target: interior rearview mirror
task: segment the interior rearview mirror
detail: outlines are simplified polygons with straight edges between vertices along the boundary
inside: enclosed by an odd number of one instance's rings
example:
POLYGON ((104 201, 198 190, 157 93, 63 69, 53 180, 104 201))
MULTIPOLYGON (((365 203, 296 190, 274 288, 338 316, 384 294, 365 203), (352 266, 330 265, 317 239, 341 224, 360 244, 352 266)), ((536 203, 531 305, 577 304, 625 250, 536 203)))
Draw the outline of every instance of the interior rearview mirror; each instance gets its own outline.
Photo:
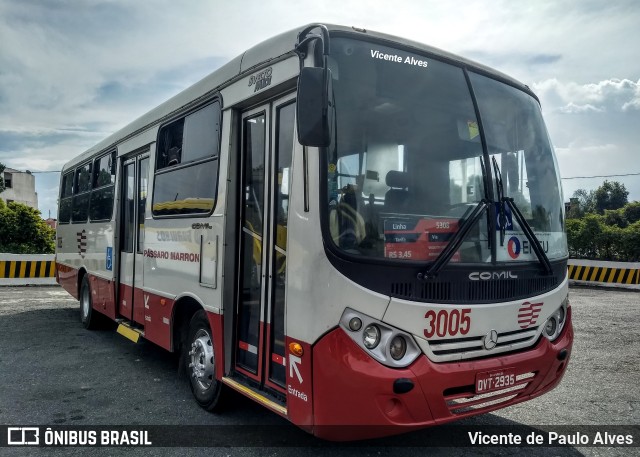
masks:
POLYGON ((301 70, 298 83, 296 112, 298 139, 301 144, 306 146, 327 147, 331 141, 331 131, 333 122, 332 79, 330 70, 324 68, 306 67, 301 70))

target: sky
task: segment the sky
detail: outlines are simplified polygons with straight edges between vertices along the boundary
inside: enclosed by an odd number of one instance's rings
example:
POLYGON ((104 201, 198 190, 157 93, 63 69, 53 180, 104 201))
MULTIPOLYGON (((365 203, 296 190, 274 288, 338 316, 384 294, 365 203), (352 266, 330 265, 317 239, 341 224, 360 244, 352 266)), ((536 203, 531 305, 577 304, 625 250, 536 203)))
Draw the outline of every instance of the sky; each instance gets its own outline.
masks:
POLYGON ((43 217, 56 216, 59 172, 63 164, 154 107, 199 80, 250 47, 274 35, 310 22, 324 22, 361 27, 422 42, 491 66, 527 84, 538 95, 563 178, 638 173, 634 176, 563 180, 565 201, 579 188, 596 189, 605 179, 621 181, 630 193, 629 200, 640 200, 640 4, 637 0, 515 1, 399 0, 394 2, 373 0, 271 1, 79 0, 0 0, 0 162, 11 168, 36 172, 36 188, 43 217))

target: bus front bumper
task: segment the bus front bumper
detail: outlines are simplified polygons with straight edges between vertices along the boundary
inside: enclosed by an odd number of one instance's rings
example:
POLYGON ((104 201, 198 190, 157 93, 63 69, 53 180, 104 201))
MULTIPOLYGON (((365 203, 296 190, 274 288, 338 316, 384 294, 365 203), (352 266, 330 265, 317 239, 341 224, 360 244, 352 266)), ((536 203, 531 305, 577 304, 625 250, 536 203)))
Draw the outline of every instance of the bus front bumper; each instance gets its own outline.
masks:
POLYGON ((546 393, 558 385, 564 374, 570 358, 574 334, 572 324, 571 307, 562 334, 552 343, 542 336, 534 347, 515 353, 476 360, 445 363, 433 363, 423 354, 411 365, 403 370, 382 366, 358 346, 339 327, 326 335, 313 347, 313 433, 321 438, 338 441, 370 438, 396 434, 433 425, 440 424, 491 411, 525 401, 546 393), (475 391, 477 374, 509 368, 516 376, 516 384, 508 388, 478 395, 475 391), (400 379, 405 386, 410 381, 413 385, 412 389, 403 394, 394 393, 394 383, 400 379))

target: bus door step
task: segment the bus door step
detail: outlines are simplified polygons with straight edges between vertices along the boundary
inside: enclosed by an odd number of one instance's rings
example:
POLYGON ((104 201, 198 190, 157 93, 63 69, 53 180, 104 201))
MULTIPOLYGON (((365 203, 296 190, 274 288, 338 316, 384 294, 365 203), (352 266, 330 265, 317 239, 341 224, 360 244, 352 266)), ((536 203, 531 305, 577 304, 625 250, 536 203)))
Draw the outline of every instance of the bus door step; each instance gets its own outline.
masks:
POLYGON ((138 343, 140 337, 145 335, 143 330, 136 328, 132 327, 129 322, 120 321, 118 327, 117 332, 135 343, 138 343))
POLYGON ((231 388, 265 406, 271 410, 285 417, 287 416, 287 409, 285 404, 274 397, 270 396, 267 392, 261 391, 250 386, 242 382, 237 378, 223 377, 222 382, 231 388))

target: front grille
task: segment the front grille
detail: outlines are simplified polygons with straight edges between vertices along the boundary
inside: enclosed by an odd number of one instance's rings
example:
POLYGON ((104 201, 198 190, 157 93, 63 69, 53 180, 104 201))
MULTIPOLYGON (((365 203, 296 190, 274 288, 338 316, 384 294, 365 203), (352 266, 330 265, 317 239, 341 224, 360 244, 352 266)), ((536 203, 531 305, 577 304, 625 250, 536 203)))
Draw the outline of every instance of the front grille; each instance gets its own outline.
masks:
POLYGON ((522 374, 516 376, 516 383, 510 387, 492 392, 476 395, 473 392, 473 386, 469 386, 466 392, 460 392, 460 389, 448 389, 452 394, 445 391, 444 396, 447 406, 452 414, 462 414, 470 412, 480 412, 485 409, 489 409, 495 406, 509 401, 522 394, 535 377, 537 372, 531 372, 522 374))
POLYGON ((462 303, 473 302, 477 303, 500 302, 527 298, 550 291, 558 286, 559 280, 557 275, 549 276, 514 279, 509 279, 485 281, 448 281, 428 280, 421 282, 417 280, 409 282, 393 282, 390 286, 390 296, 399 298, 418 301, 445 303, 462 303))
POLYGON ((496 346, 490 350, 485 349, 484 344, 484 336, 478 336, 463 338, 432 340, 427 341, 431 354, 433 355, 432 360, 439 362, 459 360, 464 360, 492 355, 524 348, 533 344, 536 339, 537 333, 539 326, 519 330, 499 333, 496 346))

